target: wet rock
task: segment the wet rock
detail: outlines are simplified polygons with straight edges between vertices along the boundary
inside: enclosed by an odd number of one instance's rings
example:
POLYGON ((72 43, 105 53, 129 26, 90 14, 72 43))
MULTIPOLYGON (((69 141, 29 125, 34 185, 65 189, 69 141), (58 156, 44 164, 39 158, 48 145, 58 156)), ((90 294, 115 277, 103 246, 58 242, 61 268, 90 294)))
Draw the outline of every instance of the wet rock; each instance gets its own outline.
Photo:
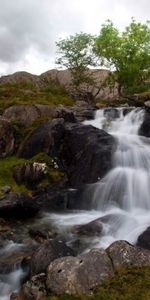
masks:
POLYGON ((13 170, 13 176, 15 180, 18 184, 23 184, 29 188, 33 188, 45 177, 46 173, 46 165, 47 164, 43 163, 33 162, 35 163, 30 163, 20 164, 14 167, 13 170))
POLYGON ((10 297, 10 300, 24 300, 22 298, 18 293, 14 292, 13 292, 10 297))
POLYGON ((54 260, 60 257, 69 256, 74 256, 74 251, 63 242, 62 241, 52 240, 40 246, 33 255, 31 261, 31 274, 34 275, 39 273, 46 272, 48 265, 54 260))
POLYGON ((148 227, 138 238, 137 242, 137 246, 150 250, 150 227, 148 227))
POLYGON ((5 157, 13 153, 14 147, 14 141, 13 130, 11 125, 9 121, 3 118, 0 118, 0 157, 5 157))
POLYGON ((139 135, 144 136, 149 138, 150 136, 150 114, 147 114, 146 112, 144 120, 139 129, 139 135))
POLYGON ((116 148, 116 143, 114 138, 103 130, 100 130, 90 125, 76 124, 69 124, 64 127, 64 131, 63 136, 59 143, 58 142, 57 132, 54 138, 54 144, 55 154, 58 159, 58 165, 63 168, 64 172, 66 172, 70 186, 74 188, 78 188, 84 184, 96 182, 100 178, 104 176, 111 168, 112 164, 112 155, 116 148))
POLYGON ((53 118, 55 115, 55 108, 49 105, 35 104, 37 105, 14 105, 6 109, 3 114, 3 117, 10 121, 14 121, 17 122, 23 126, 25 126, 26 127, 31 125, 33 121, 39 118, 46 117, 48 117, 53 118))
POLYGON ((30 268, 30 260, 35 248, 29 247, 25 248, 20 245, 21 246, 17 248, 17 247, 11 250, 6 250, 8 249, 7 246, 3 249, 1 249, 0 254, 1 252, 0 263, 0 273, 3 274, 7 274, 13 271, 18 269, 18 268, 22 267, 24 271, 29 272, 30 268))
POLYGON ((34 216, 39 211, 39 207, 38 206, 32 198, 28 196, 24 193, 20 193, 10 192, 9 194, 2 198, 2 199, 0 202, 0 217, 17 218, 21 218, 25 219, 34 216))
POLYGON ((105 109, 104 110, 104 116, 110 120, 112 120, 120 117, 120 111, 118 109, 114 108, 107 108, 105 109))
POLYGON ((150 266, 150 252, 147 250, 142 249, 138 247, 132 245, 125 241, 116 241, 107 248, 106 250, 113 263, 114 269, 116 269, 123 266, 131 265, 140 267, 143 266, 150 266))
POLYGON ((97 219, 92 221, 86 224, 80 225, 75 226, 74 230, 72 231, 76 234, 83 236, 90 236, 88 237, 100 236, 102 233, 103 229, 103 225, 101 221, 101 218, 99 218, 97 219))
POLYGON ((22 294, 23 299, 34 300, 45 300, 45 296, 47 295, 46 290, 45 284, 46 278, 46 277, 45 273, 42 273, 32 277, 31 280, 26 282, 23 286, 21 292, 21 296, 22 294))
POLYGON ((111 261, 107 255, 104 249, 92 249, 89 253, 76 257, 64 257, 56 260, 51 263, 48 268, 47 275, 46 285, 48 289, 51 292, 58 295, 66 293, 71 294, 91 293, 92 291, 105 277, 113 274, 113 271, 111 261))

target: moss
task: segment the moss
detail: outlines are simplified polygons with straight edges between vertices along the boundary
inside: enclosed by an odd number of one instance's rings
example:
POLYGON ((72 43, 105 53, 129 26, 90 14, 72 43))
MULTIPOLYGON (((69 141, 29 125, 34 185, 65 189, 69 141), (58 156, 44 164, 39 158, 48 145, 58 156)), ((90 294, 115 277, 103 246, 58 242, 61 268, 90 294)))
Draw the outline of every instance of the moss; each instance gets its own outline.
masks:
POLYGON ((10 186, 12 190, 13 191, 17 191, 28 192, 28 191, 24 185, 18 185, 13 178, 12 173, 12 171, 13 167, 19 164, 22 164, 27 162, 27 160, 18 158, 14 156, 10 156, 12 157, 2 158, 0 158, 0 195, 2 195, 1 188, 6 185, 10 186))
POLYGON ((49 297, 48 296, 46 300, 150 300, 150 267, 129 267, 120 270, 113 276, 109 278, 104 280, 99 287, 95 290, 93 295, 92 296, 88 296, 84 295, 79 296, 63 295, 58 297, 54 296, 49 297))

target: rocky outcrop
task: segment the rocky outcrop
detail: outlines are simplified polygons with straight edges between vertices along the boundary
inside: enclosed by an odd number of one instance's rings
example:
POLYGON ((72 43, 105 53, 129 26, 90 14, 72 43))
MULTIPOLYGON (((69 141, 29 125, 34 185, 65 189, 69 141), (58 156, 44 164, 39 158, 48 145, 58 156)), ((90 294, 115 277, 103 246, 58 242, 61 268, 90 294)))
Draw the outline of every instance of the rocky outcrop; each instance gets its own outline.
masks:
POLYGON ((62 241, 52 240, 40 246, 33 255, 31 261, 31 274, 33 275, 41 273, 45 273, 49 264, 56 259, 62 257, 69 256, 73 256, 74 254, 73 250, 69 247, 62 241))
POLYGON ((35 104, 37 105, 14 105, 6 109, 3 114, 3 117, 8 120, 13 122, 17 122, 23 126, 25 126, 26 127, 31 125, 33 121, 39 118, 49 117, 50 119, 54 117, 55 117, 55 109, 53 106, 49 105, 35 104))
POLYGON ((48 268, 47 275, 46 285, 48 290, 54 294, 60 295, 66 293, 71 294, 92 293, 93 289, 106 277, 113 274, 113 270, 111 262, 105 250, 101 249, 93 249, 87 254, 76 257, 71 257, 61 258, 56 260, 50 264, 48 268))
POLYGON ((0 120, 0 157, 5 157, 13 153, 14 147, 14 141, 13 130, 11 125, 9 121, 1 117, 0 120))
POLYGON ((138 238, 137 242, 137 246, 150 250, 150 227, 148 227, 143 233, 142 232, 138 238))
POLYGON ((0 217, 15 218, 21 218, 25 219, 34 216, 39 211, 39 207, 38 206, 32 198, 23 193, 19 193, 11 192, 9 194, 4 197, 0 200, 0 217))

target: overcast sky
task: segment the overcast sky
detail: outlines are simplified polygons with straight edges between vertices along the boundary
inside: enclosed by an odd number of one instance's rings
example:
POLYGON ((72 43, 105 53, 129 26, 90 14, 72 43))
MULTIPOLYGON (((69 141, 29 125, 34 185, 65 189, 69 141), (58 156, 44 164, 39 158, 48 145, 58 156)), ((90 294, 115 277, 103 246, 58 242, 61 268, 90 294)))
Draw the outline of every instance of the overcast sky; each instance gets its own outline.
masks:
POLYGON ((95 34, 99 32, 101 24, 105 22, 106 19, 111 19, 117 27, 121 30, 130 22, 132 15, 138 21, 144 22, 150 18, 150 0, 64 0, 0 0, 0 75, 5 74, 12 73, 19 70, 24 70, 32 73, 39 74, 52 68, 55 67, 55 58, 56 54, 55 43, 60 37, 64 37, 74 33, 82 31, 95 34))

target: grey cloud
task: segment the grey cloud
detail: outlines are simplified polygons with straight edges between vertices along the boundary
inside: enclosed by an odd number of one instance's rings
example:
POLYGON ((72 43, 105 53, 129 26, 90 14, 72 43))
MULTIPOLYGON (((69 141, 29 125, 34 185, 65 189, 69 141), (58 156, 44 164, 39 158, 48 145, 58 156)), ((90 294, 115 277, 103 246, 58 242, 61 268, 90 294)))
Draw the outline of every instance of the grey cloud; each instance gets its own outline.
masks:
POLYGON ((10 69, 15 69, 18 63, 26 61, 27 54, 36 51, 44 60, 55 56, 55 43, 61 35, 67 35, 81 31, 97 32, 99 29, 102 22, 108 18, 113 19, 113 15, 116 18, 117 24, 121 24, 121 17, 123 20, 123 26, 125 21, 124 16, 118 15, 120 14, 115 15, 115 9, 120 5, 127 10, 130 16, 141 17, 141 20, 147 19, 148 12, 150 11, 150 5, 149 0, 118 0, 93 0, 0 0, 0 57, 1 67, 7 64, 10 69))

